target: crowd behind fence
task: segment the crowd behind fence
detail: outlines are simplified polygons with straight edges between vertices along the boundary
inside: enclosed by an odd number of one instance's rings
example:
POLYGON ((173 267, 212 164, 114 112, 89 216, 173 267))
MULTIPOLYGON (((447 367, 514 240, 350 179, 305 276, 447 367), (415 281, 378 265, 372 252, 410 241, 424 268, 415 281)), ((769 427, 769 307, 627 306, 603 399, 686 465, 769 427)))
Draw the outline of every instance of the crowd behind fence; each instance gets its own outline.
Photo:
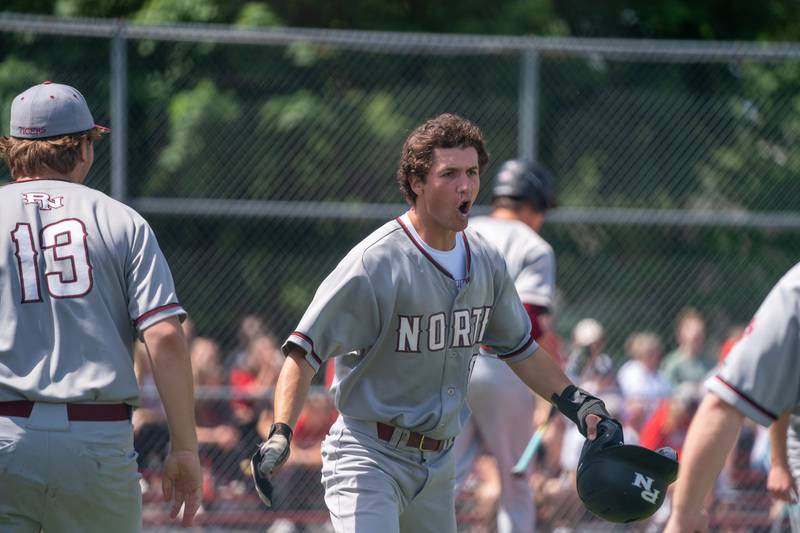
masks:
MULTIPOLYGON (((800 156, 795 149, 800 99, 800 45, 790 44, 716 43, 535 38, 224 27, 204 25, 145 26, 118 21, 53 19, 1 13, 0 18, 0 98, 4 125, 12 95, 47 78, 82 89, 101 123, 110 123, 112 134, 98 145, 89 183, 140 210, 150 222, 171 265, 180 297, 193 320, 199 428, 207 474, 201 523, 224 529, 326 528, 318 476, 319 442, 334 413, 322 379, 306 413, 293 464, 276 481, 276 493, 288 495, 269 514, 259 506, 242 463, 268 426, 278 344, 295 325, 323 277, 358 240, 404 209, 393 176, 401 145, 411 126, 444 110, 464 115, 482 126, 491 155, 476 213, 486 212, 490 178, 504 159, 535 156, 555 174, 559 207, 549 213, 542 234, 556 250, 558 297, 551 348, 568 368, 585 370, 571 336, 582 319, 592 318, 604 326, 603 354, 597 376, 576 376, 603 389, 622 406, 639 405, 623 382, 663 383, 662 394, 631 413, 619 408, 633 435, 679 443, 697 392, 652 372, 677 345, 676 328, 683 310, 693 308, 703 321, 703 370, 712 368, 732 331, 746 324, 769 288, 797 259, 800 156), (629 357, 643 346, 659 345, 660 356, 629 357)), ((793 514, 772 505, 764 489, 763 430, 747 428, 717 490, 714 519, 719 526, 760 531, 785 528, 793 514)), ((576 441, 557 427, 551 431, 533 477, 542 529, 596 528, 575 501, 568 459, 576 441)), ((156 494, 165 441, 160 409, 140 357, 136 359, 145 399, 135 418, 148 528, 156 530, 168 521, 156 494)), ((490 460, 480 464, 457 503, 464 531, 490 531, 497 498, 490 460)))

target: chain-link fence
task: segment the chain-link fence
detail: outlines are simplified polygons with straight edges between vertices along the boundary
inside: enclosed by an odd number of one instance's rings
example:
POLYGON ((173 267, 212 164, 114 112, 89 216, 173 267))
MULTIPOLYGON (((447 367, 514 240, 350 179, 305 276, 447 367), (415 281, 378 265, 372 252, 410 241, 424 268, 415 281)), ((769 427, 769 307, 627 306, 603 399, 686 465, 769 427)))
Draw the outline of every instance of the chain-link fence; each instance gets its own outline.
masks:
MULTIPOLYGON (((667 352, 676 346, 675 319, 684 307, 693 307, 705 318, 704 356, 710 366, 733 327, 747 323, 769 288, 797 259, 800 219, 794 208, 800 194, 799 157, 793 148, 800 129, 800 45, 553 39, 222 27, 202 25, 148 26, 97 20, 64 20, 0 14, 0 119, 7 125, 10 98, 43 78, 73 84, 84 92, 99 123, 109 123, 113 134, 99 145, 88 183, 132 205, 149 219, 171 264, 183 305, 190 311, 199 340, 198 410, 207 470, 203 524, 221 529, 316 528, 328 523, 318 484, 318 440, 332 412, 324 393, 307 415, 307 456, 284 474, 287 499, 269 514, 260 508, 240 463, 268 423, 269 399, 257 394, 274 376, 274 341, 290 332, 322 279, 348 250, 375 227, 404 209, 393 176, 403 138, 421 120, 447 110, 467 117, 482 126, 492 155, 477 212, 488 210, 488 180, 503 160, 517 156, 536 157, 556 175, 559 208, 550 212, 542 234, 557 250, 559 295, 552 348, 568 356, 572 327, 583 317, 594 317, 605 327, 605 349, 618 367, 626 360, 626 339, 638 331, 656 332, 667 352)), ((767 531, 777 515, 763 491, 763 460, 732 465, 719 493, 716 523, 767 531)), ((137 440, 145 483, 145 523, 155 530, 168 519, 157 500, 158 468, 166 440, 155 397, 139 413, 137 440)), ((583 515, 571 495, 569 473, 559 470, 557 441, 541 459, 544 478, 536 480, 538 493, 557 498, 540 502, 541 529, 568 528, 583 515)), ((458 498, 464 530, 494 529, 490 473, 458 498)), ((748 450, 758 449, 761 433, 753 429, 748 450)))

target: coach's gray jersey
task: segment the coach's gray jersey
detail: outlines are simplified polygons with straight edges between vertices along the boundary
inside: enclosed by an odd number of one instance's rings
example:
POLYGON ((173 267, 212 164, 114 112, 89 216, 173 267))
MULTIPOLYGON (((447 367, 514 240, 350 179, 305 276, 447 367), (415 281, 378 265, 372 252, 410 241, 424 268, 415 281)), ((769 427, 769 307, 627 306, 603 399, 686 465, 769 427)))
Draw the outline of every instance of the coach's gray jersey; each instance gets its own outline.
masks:
POLYGON ((480 344, 487 345, 508 362, 520 361, 532 355, 539 348, 531 336, 530 322, 499 253, 470 228, 456 236, 465 243, 468 281, 460 291, 449 273, 431 259, 397 218, 385 224, 353 249, 319 287, 310 306, 284 346, 285 352, 291 342, 306 351, 306 359, 315 370, 329 357, 338 356, 333 387, 337 407, 343 415, 366 421, 378 421, 419 432, 436 439, 454 438, 469 415, 465 399, 471 361, 480 344))
POLYGON ((747 327, 743 336, 732 349, 718 373, 706 382, 706 387, 750 418, 767 427, 783 412, 795 410, 800 406, 800 298, 800 263, 789 270, 770 292, 747 327))
POLYGON ((484 236, 493 245, 497 247, 506 261, 509 274, 513 280, 517 291, 523 303, 552 308, 555 283, 555 256, 552 247, 537 233, 522 221, 485 216, 471 219, 468 226, 484 236))
POLYGON ((35 180, 0 186, 0 355, 0 401, 14 400, 88 402, 124 402, 135 404, 138 400, 138 388, 133 369, 131 349, 136 332, 170 316, 183 316, 184 312, 177 299, 171 274, 150 227, 135 211, 101 193, 85 186, 60 180, 35 180))

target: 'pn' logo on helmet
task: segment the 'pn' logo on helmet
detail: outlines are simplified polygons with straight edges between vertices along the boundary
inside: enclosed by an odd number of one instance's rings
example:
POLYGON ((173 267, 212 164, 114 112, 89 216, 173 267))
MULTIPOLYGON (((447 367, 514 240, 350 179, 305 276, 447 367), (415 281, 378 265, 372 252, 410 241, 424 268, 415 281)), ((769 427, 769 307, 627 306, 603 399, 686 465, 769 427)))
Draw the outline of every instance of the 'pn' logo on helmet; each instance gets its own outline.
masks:
POLYGON ((641 474, 635 471, 635 478, 632 484, 637 487, 643 489, 640 495, 646 501, 655 504, 660 491, 652 488, 654 482, 653 478, 641 474))

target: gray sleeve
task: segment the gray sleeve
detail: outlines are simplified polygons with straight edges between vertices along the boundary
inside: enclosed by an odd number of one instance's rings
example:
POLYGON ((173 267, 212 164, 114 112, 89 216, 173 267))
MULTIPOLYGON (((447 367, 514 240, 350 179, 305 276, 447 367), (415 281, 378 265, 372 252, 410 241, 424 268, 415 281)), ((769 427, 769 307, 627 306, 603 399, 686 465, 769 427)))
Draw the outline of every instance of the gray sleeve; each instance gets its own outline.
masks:
POLYGON ((535 305, 551 309, 554 294, 556 267, 554 251, 548 246, 540 246, 531 250, 526 256, 524 265, 515 280, 515 286, 523 303, 535 305))
POLYGON ((501 261, 495 276, 495 299, 482 340, 482 344, 501 359, 509 363, 514 363, 525 359, 533 354, 539 348, 532 336, 532 329, 529 317, 522 304, 513 282, 508 274, 505 263, 501 261))
POLYGON ((743 337, 733 348, 717 374, 707 380, 705 387, 748 417, 765 426, 769 425, 782 413, 793 409, 800 400, 800 358, 798 352, 798 301, 796 288, 779 283, 765 299, 743 337))
MULTIPOLYGON (((289 345, 295 344, 306 352, 305 358, 315 371, 329 358, 365 348, 375 343, 380 331, 380 315, 378 299, 373 283, 365 270, 360 256, 354 255, 345 258, 322 283, 296 329, 288 338, 283 346, 284 354, 288 353, 289 345)), ((386 291, 392 287, 385 287, 386 291)))
POLYGON ((141 220, 135 227, 128 258, 126 277, 129 315, 140 333, 157 322, 176 315, 182 320, 186 314, 177 297, 172 276, 166 260, 157 242, 154 232, 145 221, 141 220))

